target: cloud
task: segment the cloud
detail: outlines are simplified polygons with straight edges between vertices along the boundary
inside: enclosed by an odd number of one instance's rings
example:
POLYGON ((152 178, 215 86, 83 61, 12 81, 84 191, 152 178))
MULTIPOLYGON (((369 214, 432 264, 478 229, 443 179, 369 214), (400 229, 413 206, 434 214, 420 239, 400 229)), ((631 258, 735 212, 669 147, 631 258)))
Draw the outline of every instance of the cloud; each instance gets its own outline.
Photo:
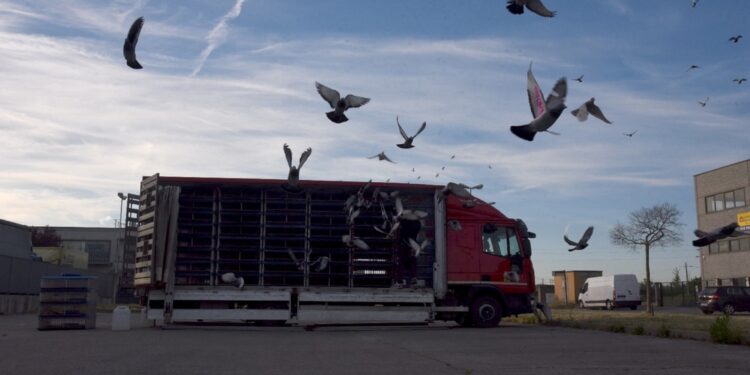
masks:
POLYGON ((243 4, 245 0, 237 0, 235 4, 230 11, 225 14, 209 33, 207 37, 208 44, 200 54, 197 65, 191 74, 191 76, 196 76, 201 70, 206 61, 214 49, 223 43, 226 39, 228 32, 228 21, 229 21, 239 16, 241 12, 243 4))

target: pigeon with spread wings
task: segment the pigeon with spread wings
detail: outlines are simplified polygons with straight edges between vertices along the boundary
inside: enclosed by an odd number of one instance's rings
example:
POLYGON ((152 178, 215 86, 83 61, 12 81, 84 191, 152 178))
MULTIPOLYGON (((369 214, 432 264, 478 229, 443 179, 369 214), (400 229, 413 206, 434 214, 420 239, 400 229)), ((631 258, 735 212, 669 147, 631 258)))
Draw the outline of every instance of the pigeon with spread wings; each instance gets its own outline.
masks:
POLYGON ((595 98, 591 98, 591 99, 587 101, 578 108, 571 111, 572 115, 576 117, 580 121, 585 121, 588 119, 588 115, 590 114, 608 124, 612 124, 612 122, 607 119, 601 110, 594 102, 595 98))
POLYGON ((396 163, 389 158, 387 156, 384 151, 382 151, 378 154, 367 158, 370 159, 378 158, 379 161, 383 161, 383 160, 396 164, 396 163))
POLYGON ((524 6, 533 12, 541 16, 546 17, 554 17, 557 12, 548 10, 544 5, 541 0, 508 0, 506 7, 510 13, 515 14, 524 14, 524 6))
POLYGON ((414 147, 412 143, 417 136, 423 131, 425 130, 426 126, 426 122, 423 122, 417 133, 410 137, 406 133, 400 124, 397 116, 396 118, 398 127, 401 135, 404 139, 404 142, 400 144, 397 144, 397 147, 406 149, 414 147))
POLYGON ((520 138, 532 142, 537 132, 548 132, 552 134, 559 135, 548 130, 556 121, 560 116, 566 107, 564 103, 567 93, 567 80, 563 77, 558 80, 546 100, 544 100, 542 91, 535 79, 532 72, 530 64, 527 74, 527 92, 532 115, 534 119, 529 124, 513 126, 510 127, 511 132, 520 138))
POLYGON ((338 91, 316 82, 315 84, 318 92, 325 101, 329 103, 330 107, 335 110, 326 113, 327 117, 334 123, 342 123, 348 121, 348 118, 343 113, 350 108, 357 108, 369 102, 370 98, 361 97, 350 94, 342 99, 338 91))
POLYGON ((299 160, 299 164, 296 167, 292 165, 292 152, 288 145, 289 144, 284 144, 283 148, 289 168, 288 179, 287 183, 282 187, 289 191, 299 191, 298 182, 299 184, 299 174, 300 170, 304 164, 311 154, 312 150, 313 149, 309 148, 303 152, 299 160))
POLYGON ((123 53, 126 60, 128 66, 134 69, 143 69, 142 65, 137 61, 136 56, 135 49, 138 42, 139 36, 142 28, 144 24, 144 17, 138 17, 131 26, 126 39, 123 46, 123 53))
POLYGON ((569 245, 574 247, 568 250, 569 251, 582 250, 586 248, 589 244, 588 243, 593 233, 594 227, 590 225, 586 230, 581 238, 577 243, 571 240, 564 234, 564 241, 569 245))
POLYGON ((736 230, 739 228, 738 223, 734 222, 727 225, 714 229, 709 232, 705 232, 697 229, 693 233, 699 238, 693 241, 692 244, 697 247, 707 246, 719 240, 729 237, 736 237, 745 234, 744 232, 736 230))

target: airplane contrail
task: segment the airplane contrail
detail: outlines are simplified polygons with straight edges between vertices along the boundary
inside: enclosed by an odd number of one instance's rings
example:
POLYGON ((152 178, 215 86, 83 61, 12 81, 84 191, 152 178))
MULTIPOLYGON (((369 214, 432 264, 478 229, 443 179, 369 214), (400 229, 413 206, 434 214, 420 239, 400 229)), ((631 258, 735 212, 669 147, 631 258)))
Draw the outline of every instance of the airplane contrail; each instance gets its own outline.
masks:
POLYGON ((235 4, 230 11, 225 14, 209 33, 207 37, 208 44, 201 53, 199 57, 198 63, 191 75, 193 77, 197 75, 201 70, 205 62, 212 52, 212 51, 226 40, 227 32, 227 25, 228 21, 239 16, 241 12, 243 4, 246 0, 237 0, 235 4))

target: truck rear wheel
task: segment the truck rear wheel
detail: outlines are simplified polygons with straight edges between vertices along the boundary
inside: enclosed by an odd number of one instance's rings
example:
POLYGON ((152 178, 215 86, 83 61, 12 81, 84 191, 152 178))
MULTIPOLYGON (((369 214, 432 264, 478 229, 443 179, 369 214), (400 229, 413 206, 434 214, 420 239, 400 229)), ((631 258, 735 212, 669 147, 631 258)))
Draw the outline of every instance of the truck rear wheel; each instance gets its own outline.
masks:
POLYGON ((472 303, 470 311, 471 319, 475 326, 482 328, 488 328, 497 326, 500 322, 502 318, 502 308, 497 299, 489 296, 478 296, 472 303))

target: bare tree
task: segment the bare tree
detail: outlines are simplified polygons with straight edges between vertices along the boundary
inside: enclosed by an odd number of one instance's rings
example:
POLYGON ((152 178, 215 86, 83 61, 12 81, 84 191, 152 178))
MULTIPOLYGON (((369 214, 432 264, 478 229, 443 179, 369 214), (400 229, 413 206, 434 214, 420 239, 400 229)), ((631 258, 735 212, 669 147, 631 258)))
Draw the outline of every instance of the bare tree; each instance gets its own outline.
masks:
POLYGON ((634 250, 642 246, 645 250, 646 276, 646 295, 647 313, 654 315, 651 292, 650 269, 650 248, 655 247, 662 247, 674 244, 680 243, 682 239, 677 229, 683 225, 679 220, 681 213, 677 207, 670 203, 664 203, 648 208, 642 208, 628 215, 629 223, 626 225, 619 223, 610 231, 611 242, 615 245, 628 247, 634 250))

